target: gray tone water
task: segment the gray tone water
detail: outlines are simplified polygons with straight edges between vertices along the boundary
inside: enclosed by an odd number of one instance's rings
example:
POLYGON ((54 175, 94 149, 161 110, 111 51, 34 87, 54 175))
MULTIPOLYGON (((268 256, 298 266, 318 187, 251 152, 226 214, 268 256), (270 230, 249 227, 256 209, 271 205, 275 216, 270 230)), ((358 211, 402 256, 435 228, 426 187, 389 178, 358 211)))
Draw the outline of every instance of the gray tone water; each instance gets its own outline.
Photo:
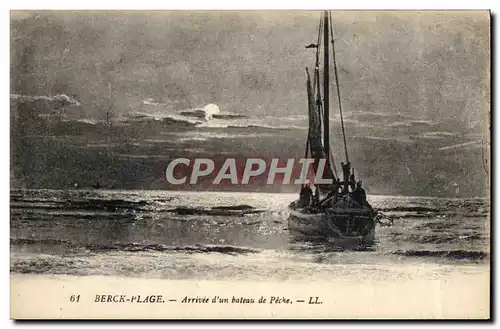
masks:
POLYGON ((127 276, 178 279, 221 279, 256 280, 316 279, 336 277, 351 278, 353 273, 358 278, 384 279, 411 278, 412 274, 434 278, 459 272, 484 270, 489 264, 489 200, 480 198, 467 199, 382 196, 369 196, 369 201, 374 207, 395 220, 394 227, 377 227, 375 247, 363 250, 340 250, 326 241, 308 242, 293 240, 287 226, 287 205, 298 196, 291 194, 149 191, 67 190, 12 190, 11 195, 11 218, 10 223, 11 273, 20 273, 127 276))

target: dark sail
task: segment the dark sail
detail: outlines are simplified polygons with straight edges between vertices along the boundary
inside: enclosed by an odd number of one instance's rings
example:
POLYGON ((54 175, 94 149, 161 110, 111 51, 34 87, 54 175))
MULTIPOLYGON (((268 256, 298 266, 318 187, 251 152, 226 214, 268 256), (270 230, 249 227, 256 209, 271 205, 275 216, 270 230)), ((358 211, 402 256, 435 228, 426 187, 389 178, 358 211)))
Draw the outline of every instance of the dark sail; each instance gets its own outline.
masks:
MULTIPOLYGON (((326 156, 322 142, 321 122, 320 115, 312 90, 311 81, 309 72, 306 67, 307 81, 307 88, 309 113, 309 134, 308 139, 309 148, 311 152, 311 158, 315 160, 313 164, 314 173, 325 179, 334 179, 334 175, 331 169, 328 165, 329 161, 325 162, 325 169, 323 173, 318 173, 319 162, 322 158, 326 160, 326 156)), ((331 186, 325 187, 325 190, 329 190, 331 186)))

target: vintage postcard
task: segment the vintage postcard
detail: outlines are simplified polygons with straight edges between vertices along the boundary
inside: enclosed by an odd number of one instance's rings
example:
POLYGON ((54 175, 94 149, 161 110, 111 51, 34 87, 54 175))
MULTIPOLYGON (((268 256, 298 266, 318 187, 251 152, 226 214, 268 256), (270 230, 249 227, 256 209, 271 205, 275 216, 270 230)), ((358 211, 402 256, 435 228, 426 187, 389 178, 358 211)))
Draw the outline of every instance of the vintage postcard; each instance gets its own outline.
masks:
POLYGON ((490 11, 46 11, 14 10, 10 12, 10 271, 11 319, 490 319, 490 11))

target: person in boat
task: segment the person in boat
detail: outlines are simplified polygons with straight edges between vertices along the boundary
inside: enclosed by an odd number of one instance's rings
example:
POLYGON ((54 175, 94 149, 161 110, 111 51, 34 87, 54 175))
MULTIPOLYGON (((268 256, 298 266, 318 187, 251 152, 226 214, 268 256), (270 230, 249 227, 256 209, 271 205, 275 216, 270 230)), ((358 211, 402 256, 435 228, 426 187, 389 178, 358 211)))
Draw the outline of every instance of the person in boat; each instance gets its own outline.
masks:
POLYGON ((343 174, 343 175, 347 175, 347 179, 349 183, 350 180, 350 176, 349 178, 350 170, 350 163, 347 163, 341 162, 341 166, 343 174))
POLYGON ((349 177, 349 185, 352 193, 353 192, 356 190, 356 186, 357 186, 355 181, 354 170, 353 170, 349 177))
POLYGON ((365 190, 362 187, 362 181, 358 181, 356 185, 356 187, 352 193, 352 196, 355 201, 361 205, 365 205, 367 203, 367 199, 365 190))
POLYGON ((300 198, 299 196, 300 204, 303 208, 304 207, 311 205, 311 203, 313 195, 312 189, 310 188, 309 184, 307 184, 303 186, 300 192, 300 198))
POLYGON ((342 192, 342 187, 343 183, 341 182, 340 178, 336 178, 335 184, 335 188, 338 194, 341 194, 342 192))
POLYGON ((319 200, 320 196, 319 194, 319 190, 318 186, 315 186, 315 190, 312 200, 312 206, 315 207, 318 205, 319 205, 319 200))

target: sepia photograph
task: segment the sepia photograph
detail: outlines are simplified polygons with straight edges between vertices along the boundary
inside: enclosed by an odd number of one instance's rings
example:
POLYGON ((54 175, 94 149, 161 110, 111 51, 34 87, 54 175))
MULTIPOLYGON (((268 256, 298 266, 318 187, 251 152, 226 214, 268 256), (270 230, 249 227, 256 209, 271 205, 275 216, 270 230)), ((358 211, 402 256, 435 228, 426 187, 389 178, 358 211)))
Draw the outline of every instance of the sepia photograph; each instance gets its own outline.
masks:
POLYGON ((10 318, 15 319, 461 319, 490 320, 490 221, 491 13, 487 10, 436 11, 366 10, 10 10, 10 318))

